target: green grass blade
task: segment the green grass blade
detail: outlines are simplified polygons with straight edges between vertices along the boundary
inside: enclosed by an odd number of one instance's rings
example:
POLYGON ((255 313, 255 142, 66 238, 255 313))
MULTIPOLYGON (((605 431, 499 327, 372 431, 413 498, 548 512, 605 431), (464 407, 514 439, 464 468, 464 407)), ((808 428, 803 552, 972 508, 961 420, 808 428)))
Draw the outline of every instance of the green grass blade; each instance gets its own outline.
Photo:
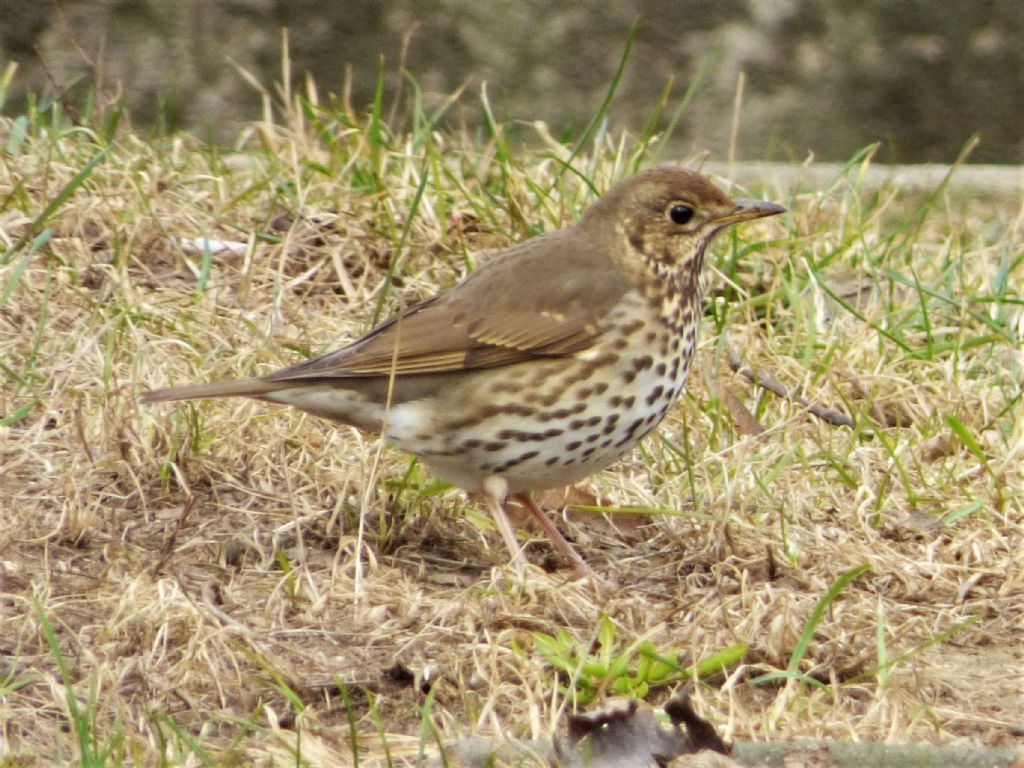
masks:
POLYGON ((3 293, 0 297, 0 309, 4 308, 12 297, 32 258, 50 239, 52 233, 50 229, 46 229, 33 240, 28 252, 14 268, 6 284, 5 284, 3 293))
POLYGON ((190 751, 207 768, 223 768, 223 764, 217 760, 208 752, 187 732, 177 725, 170 716, 164 715, 160 719, 190 751))
POLYGON ((106 147, 97 152, 79 172, 71 179, 32 222, 21 236, 0 260, 0 265, 6 265, 36 234, 45 223, 82 185, 95 169, 106 157, 112 148, 106 147))
POLYGON ((430 174, 428 164, 425 160, 420 169, 420 180, 414 198, 410 207, 398 242, 388 265, 383 284, 378 294, 377 300, 371 322, 374 326, 379 323, 384 311, 386 301, 391 289, 397 267, 404 253, 412 226, 420 207, 430 174))
MULTIPOLYGON (((658 143, 650 154, 650 160, 652 164, 658 164, 662 154, 668 146, 678 124, 684 112, 696 94, 717 58, 718 48, 716 47, 706 55, 700 67, 681 98, 666 127, 662 132, 658 143)), ((641 158, 637 158, 637 163, 634 167, 635 172, 640 170, 640 162, 641 158)))
POLYGON ((0 76, 0 112, 1 114, 9 95, 14 76, 18 66, 17 62, 12 60, 7 62, 2 76, 0 76))
POLYGON ((865 564, 848 570, 839 577, 819 600, 815 606, 793 651, 786 669, 787 673, 794 674, 805 656, 816 631, 829 608, 850 583, 871 569, 871 565, 865 564))
POLYGON ((95 764, 91 741, 91 731, 87 717, 83 715, 79 707, 68 668, 60 648, 60 644, 41 604, 37 603, 36 608, 36 613, 42 633, 60 674, 72 727, 77 738, 81 764, 85 766, 91 766, 95 764))
MULTIPOLYGON (((617 69, 611 81, 601 104, 579 137, 564 164, 571 165, 573 161, 583 150, 605 119, 622 79, 626 65, 629 60, 639 24, 639 19, 635 19, 627 34, 626 44, 620 57, 617 69)), ((551 188, 557 183, 557 176, 551 188)))
MULTIPOLYGON (((980 621, 982 616, 970 617, 946 629, 924 642, 918 644, 906 651, 899 654, 886 662, 884 669, 890 671, 896 666, 920 654, 929 649, 947 641, 980 621)), ((877 666, 860 673, 846 681, 849 684, 857 684, 876 676, 882 671, 883 667, 877 666)))

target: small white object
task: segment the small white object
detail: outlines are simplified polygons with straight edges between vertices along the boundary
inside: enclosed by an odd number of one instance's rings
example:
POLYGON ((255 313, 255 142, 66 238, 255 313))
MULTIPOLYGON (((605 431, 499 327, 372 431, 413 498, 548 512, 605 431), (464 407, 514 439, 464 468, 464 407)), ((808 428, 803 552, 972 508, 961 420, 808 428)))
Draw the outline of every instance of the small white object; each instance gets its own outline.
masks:
POLYGON ((227 241, 204 237, 196 238, 172 238, 172 242, 176 242, 186 253, 201 254, 208 252, 213 256, 224 252, 241 255, 245 253, 247 246, 245 242, 227 241))

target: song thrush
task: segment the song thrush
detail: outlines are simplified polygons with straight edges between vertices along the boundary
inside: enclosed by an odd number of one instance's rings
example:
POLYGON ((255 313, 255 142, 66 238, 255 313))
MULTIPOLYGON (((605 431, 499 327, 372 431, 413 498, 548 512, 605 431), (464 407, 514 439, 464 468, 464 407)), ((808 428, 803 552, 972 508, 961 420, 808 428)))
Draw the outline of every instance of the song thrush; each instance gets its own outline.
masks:
POLYGON ((402 311, 341 350, 262 377, 183 386, 145 393, 143 402, 238 396, 290 405, 316 415, 383 435, 389 442, 421 459, 433 472, 468 491, 482 494, 515 561, 523 555, 503 508, 510 496, 524 505, 578 572, 592 576, 592 571, 529 497, 530 491, 568 485, 605 468, 628 452, 661 421, 682 390, 696 347, 702 307, 702 270, 709 241, 728 224, 779 214, 785 209, 769 202, 734 201, 698 173, 676 166, 644 171, 612 188, 589 208, 575 225, 507 248, 453 288, 402 311))

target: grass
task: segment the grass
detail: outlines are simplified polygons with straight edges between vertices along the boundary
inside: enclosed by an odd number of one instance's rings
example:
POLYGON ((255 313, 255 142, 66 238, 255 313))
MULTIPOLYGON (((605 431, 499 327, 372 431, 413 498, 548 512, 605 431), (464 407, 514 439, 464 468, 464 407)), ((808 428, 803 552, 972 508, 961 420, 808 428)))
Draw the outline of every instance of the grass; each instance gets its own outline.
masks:
MULTIPOLYGON (((764 178, 734 191, 787 204, 786 218, 740 228, 716 245, 701 352, 687 392, 662 429, 629 458, 575 492, 568 526, 589 563, 622 587, 601 596, 539 568, 517 582, 485 514, 399 453, 379 450, 373 438, 282 409, 231 401, 140 409, 138 391, 188 380, 259 374, 339 345, 402 304, 451 285, 496 247, 573 221, 596 194, 662 151, 655 134, 618 138, 596 118, 582 143, 516 142, 490 111, 479 136, 439 130, 455 99, 430 99, 410 80, 403 95, 380 94, 367 116, 308 92, 288 92, 225 153, 185 136, 138 138, 109 114, 70 122, 55 102, 0 121, 0 499, 0 765, 411 764, 420 754, 470 734, 544 736, 579 693, 599 701, 607 683, 661 702, 666 680, 698 675, 694 704, 729 739, 803 738, 1007 744, 1019 719, 1020 628, 1024 620, 1022 356, 1024 241, 1021 200, 965 193, 951 179, 925 197, 862 184, 872 148, 852 159, 825 189, 783 188, 764 178), (729 351, 802 397, 853 417, 853 428, 830 425, 732 371, 729 351), (576 668, 589 670, 585 688, 571 689, 576 668)), ((537 542, 529 556, 544 565, 547 547, 537 542)))

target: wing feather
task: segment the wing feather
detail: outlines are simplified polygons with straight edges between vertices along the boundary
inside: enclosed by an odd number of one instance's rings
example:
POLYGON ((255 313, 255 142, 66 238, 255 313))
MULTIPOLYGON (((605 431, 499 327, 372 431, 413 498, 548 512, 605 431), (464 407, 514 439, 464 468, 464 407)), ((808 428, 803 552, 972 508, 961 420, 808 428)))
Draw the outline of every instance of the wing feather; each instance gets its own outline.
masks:
POLYGON ((507 365, 533 358, 565 356, 589 347, 602 332, 604 317, 630 286, 620 266, 608 255, 608 246, 569 228, 513 247, 447 292, 416 305, 396 315, 345 348, 265 377, 272 381, 436 373, 507 365))

